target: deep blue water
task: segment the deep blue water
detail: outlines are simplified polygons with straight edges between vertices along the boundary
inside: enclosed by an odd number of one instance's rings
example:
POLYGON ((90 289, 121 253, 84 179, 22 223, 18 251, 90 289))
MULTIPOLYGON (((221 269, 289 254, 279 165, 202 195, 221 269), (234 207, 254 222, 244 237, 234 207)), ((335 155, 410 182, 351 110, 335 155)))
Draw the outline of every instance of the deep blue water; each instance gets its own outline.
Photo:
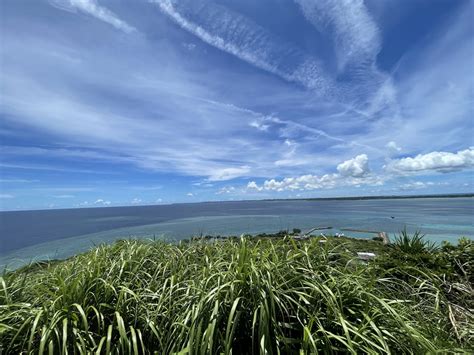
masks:
MULTIPOLYGON (((170 240, 177 240, 200 234, 238 235, 244 233, 274 232, 282 229, 295 228, 308 229, 318 226, 331 226, 335 228, 330 234, 338 232, 338 228, 347 227, 361 229, 385 231, 392 237, 406 226, 409 231, 421 230, 430 239, 437 242, 444 240, 454 242, 461 236, 474 237, 474 198, 428 198, 424 199, 349 200, 291 201, 256 201, 222 202, 152 206, 57 210, 0 212, 0 266, 6 265, 15 267, 34 260, 52 258, 63 258, 86 250, 99 243, 112 241, 122 238, 137 237, 148 238, 152 237, 170 240)), ((368 235, 345 232, 348 235, 372 237, 368 235)))

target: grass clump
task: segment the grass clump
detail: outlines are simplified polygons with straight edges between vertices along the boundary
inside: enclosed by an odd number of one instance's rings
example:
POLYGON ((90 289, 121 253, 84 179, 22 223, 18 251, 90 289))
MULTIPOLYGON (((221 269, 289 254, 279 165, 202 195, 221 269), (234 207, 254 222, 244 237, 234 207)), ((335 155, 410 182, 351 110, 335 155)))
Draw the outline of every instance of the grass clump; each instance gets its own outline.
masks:
MULTIPOLYGON (((383 263, 399 254, 375 241, 365 242, 383 249, 386 257, 367 263, 356 260, 354 249, 361 249, 361 241, 352 242, 344 238, 331 238, 323 244, 316 238, 299 242, 290 238, 276 239, 239 238, 213 242, 196 240, 176 245, 159 242, 127 240, 104 246, 62 262, 43 265, 6 273, 0 281, 0 343, 6 353, 31 353, 164 354, 339 353, 391 353, 468 352, 474 338, 472 299, 472 286, 462 274, 449 281, 442 275, 423 268, 399 266, 387 269, 383 263)), ((458 262, 456 247, 451 245, 449 262, 458 262)))
POLYGON ((421 231, 416 231, 413 235, 409 235, 405 228, 395 240, 394 247, 401 252, 408 253, 416 255, 418 254, 429 253, 436 251, 438 247, 435 243, 424 239, 425 235, 420 232, 421 231))

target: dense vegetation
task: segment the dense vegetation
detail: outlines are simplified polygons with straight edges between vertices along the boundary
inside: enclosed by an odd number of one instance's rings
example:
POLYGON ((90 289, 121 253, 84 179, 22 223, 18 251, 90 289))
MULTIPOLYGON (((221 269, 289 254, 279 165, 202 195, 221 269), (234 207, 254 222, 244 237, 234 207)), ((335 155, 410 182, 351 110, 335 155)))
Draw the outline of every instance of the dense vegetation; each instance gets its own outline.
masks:
POLYGON ((0 282, 0 343, 5 353, 119 353, 198 354, 235 353, 382 353, 471 352, 474 339, 474 321, 473 274, 474 242, 465 239, 455 246, 446 244, 440 247, 428 244, 419 235, 411 237, 404 234, 392 245, 387 246, 377 241, 364 241, 345 238, 329 238, 327 242, 320 242, 320 238, 298 241, 288 237, 234 238, 214 240, 193 240, 176 245, 159 242, 128 240, 100 247, 65 261, 37 264, 4 274, 0 282), (378 257, 367 262, 357 259, 356 251, 374 251, 378 257))

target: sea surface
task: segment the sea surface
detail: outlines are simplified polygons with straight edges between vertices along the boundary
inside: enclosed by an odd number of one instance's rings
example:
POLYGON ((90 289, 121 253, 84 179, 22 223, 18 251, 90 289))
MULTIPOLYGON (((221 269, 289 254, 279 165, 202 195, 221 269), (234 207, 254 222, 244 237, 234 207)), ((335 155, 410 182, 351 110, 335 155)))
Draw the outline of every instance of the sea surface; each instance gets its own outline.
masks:
MULTIPOLYGON (((245 233, 254 234, 264 232, 270 233, 285 229, 299 228, 304 231, 316 227, 334 227, 327 234, 341 233, 340 228, 349 228, 389 232, 390 238, 406 227, 409 232, 420 230, 429 239, 438 243, 444 240, 454 243, 462 236, 474 238, 474 198, 419 198, 415 199, 342 200, 297 200, 217 202, 150 206, 74 209, 0 212, 0 268, 16 268, 36 260, 65 258, 87 250, 98 244, 112 242, 118 239, 133 238, 150 238, 174 241, 200 235, 239 235, 245 233)), ((370 234, 344 231, 346 235, 371 238, 370 234)))

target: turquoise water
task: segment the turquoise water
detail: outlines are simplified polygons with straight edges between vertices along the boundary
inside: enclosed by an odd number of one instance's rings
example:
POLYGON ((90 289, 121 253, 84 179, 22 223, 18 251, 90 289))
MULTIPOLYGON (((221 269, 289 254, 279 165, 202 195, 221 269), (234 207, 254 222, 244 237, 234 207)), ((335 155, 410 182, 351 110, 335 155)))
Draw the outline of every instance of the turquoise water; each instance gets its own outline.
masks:
MULTIPOLYGON (((100 243, 110 243, 118 239, 131 238, 151 238, 175 241, 197 235, 239 235, 245 233, 253 234, 295 228, 306 230, 319 226, 333 226, 329 234, 339 233, 341 228, 349 228, 384 231, 392 237, 405 227, 411 232, 421 230, 431 240, 439 243, 444 240, 455 242, 461 236, 474 237, 474 198, 439 198, 433 199, 374 200, 276 201, 248 201, 132 207, 40 211, 0 212, 0 266, 14 268, 38 260, 64 258, 87 250, 100 243)), ((373 235, 345 231, 346 235, 369 238, 373 235)))

